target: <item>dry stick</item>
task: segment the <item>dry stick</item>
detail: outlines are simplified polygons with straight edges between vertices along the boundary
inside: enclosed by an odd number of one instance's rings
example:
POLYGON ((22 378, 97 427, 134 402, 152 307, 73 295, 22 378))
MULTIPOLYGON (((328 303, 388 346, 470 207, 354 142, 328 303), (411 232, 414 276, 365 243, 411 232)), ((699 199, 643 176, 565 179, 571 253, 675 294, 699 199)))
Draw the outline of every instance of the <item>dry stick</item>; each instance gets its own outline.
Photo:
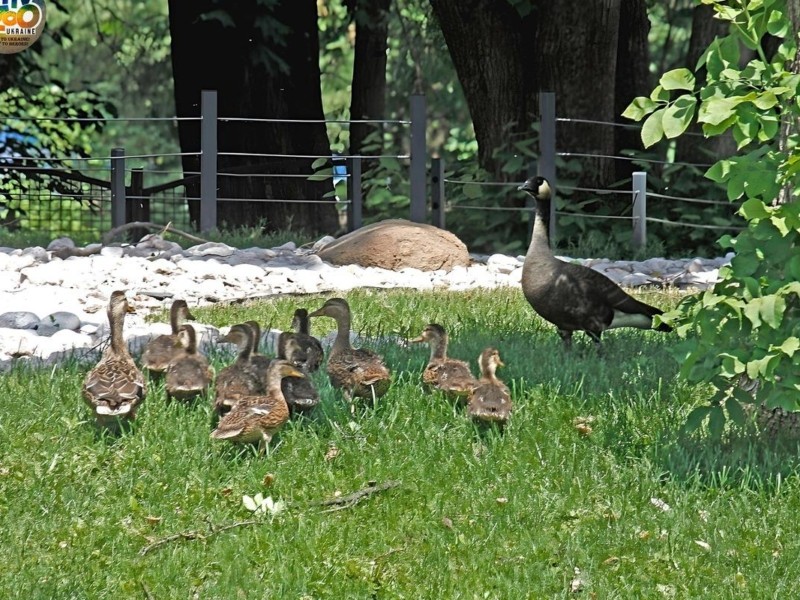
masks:
POLYGON ((131 229, 144 228, 160 231, 159 235, 170 232, 176 235, 181 236, 197 243, 207 243, 208 240, 201 238, 175 228, 169 222, 166 226, 150 222, 130 222, 112 229, 102 236, 102 245, 107 245, 117 236, 131 229))
MULTIPOLYGON (((264 523, 260 518, 226 524, 218 527, 211 526, 208 532, 192 530, 177 533, 154 541, 141 549, 138 555, 143 556, 160 547, 172 542, 182 540, 205 540, 215 535, 231 529, 264 523)), ((366 487, 350 494, 331 499, 311 502, 305 506, 333 506, 337 507, 323 512, 330 512, 352 507, 365 498, 373 494, 400 486, 400 481, 391 480, 383 483, 370 482, 366 487)))

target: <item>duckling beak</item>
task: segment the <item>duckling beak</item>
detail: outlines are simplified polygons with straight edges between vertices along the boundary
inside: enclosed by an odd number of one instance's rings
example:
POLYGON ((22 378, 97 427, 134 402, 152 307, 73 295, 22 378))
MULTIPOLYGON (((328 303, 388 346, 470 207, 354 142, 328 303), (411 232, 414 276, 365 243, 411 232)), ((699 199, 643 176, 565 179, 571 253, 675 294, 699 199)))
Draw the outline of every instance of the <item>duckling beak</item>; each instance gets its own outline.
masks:
POLYGON ((324 309, 324 307, 323 307, 313 312, 308 314, 309 318, 321 316, 325 316, 324 309))
POLYGON ((192 320, 192 321, 196 320, 196 318, 191 312, 187 311, 185 315, 185 319, 188 320, 192 320))
POLYGON ((424 337, 424 336, 421 335, 417 337, 412 339, 408 339, 408 343, 417 343, 424 342, 426 341, 424 337))
POLYGON ((133 314, 137 313, 136 312, 135 308, 129 304, 127 304, 126 307, 126 313, 133 314))
POLYGON ((289 377, 289 376, 302 378, 306 378, 306 376, 303 372, 296 368, 291 366, 287 366, 282 372, 282 377, 289 377))
POLYGON ((504 367, 506 366, 504 362, 498 357, 496 363, 498 367, 504 367))

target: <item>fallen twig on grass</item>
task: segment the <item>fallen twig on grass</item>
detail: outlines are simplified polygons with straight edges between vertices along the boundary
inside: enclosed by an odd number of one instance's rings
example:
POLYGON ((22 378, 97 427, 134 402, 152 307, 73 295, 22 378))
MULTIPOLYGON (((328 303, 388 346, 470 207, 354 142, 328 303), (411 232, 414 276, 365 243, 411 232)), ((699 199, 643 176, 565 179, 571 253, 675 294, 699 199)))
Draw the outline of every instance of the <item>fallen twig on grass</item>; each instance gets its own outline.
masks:
MULTIPOLYGON (((170 535, 153 541, 139 551, 139 555, 143 556, 169 543, 181 540, 205 540, 217 534, 236 528, 265 523, 260 519, 243 520, 219 526, 210 525, 208 531, 189 530, 170 535)), ((322 512, 330 512, 347 509, 373 494, 400 486, 400 481, 391 480, 383 483, 369 482, 366 487, 349 494, 329 499, 316 501, 306 504, 307 507, 322 506, 332 506, 336 507, 322 512)))
POLYGON ((130 222, 114 228, 110 230, 102 236, 102 245, 108 245, 116 237, 122 233, 130 230, 139 228, 155 230, 159 232, 158 235, 162 236, 168 232, 185 238, 198 243, 207 243, 208 240, 201 238, 175 228, 169 223, 166 225, 158 224, 151 222, 130 222))

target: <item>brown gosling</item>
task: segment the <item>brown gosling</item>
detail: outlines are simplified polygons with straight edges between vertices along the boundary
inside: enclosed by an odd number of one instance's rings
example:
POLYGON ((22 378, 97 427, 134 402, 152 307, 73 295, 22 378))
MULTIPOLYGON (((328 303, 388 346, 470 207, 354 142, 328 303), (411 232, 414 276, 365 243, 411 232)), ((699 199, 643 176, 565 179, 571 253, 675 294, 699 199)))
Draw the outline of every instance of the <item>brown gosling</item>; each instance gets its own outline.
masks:
POLYGON ((195 320, 191 313, 185 300, 177 299, 172 303, 170 311, 170 321, 171 333, 157 336, 146 345, 141 358, 142 367, 152 374, 158 376, 163 374, 174 356, 181 353, 181 346, 177 342, 180 328, 185 320, 195 320))
POLYGON ((454 399, 459 399, 465 402, 478 382, 473 375, 467 362, 453 358, 447 357, 448 336, 443 327, 438 324, 432 323, 425 326, 420 336, 409 341, 413 343, 427 342, 430 347, 430 358, 422 376, 423 383, 431 388, 441 390, 447 396, 454 399))
POLYGON ((287 361, 304 373, 305 377, 283 377, 281 384, 281 388, 290 410, 291 414, 311 412, 320 402, 319 393, 303 367, 306 362, 307 355, 296 339, 291 338, 287 340, 285 351, 287 361))
POLYGON ((310 335, 309 315, 307 310, 303 308, 299 308, 295 310, 292 323, 293 332, 289 331, 283 332, 279 335, 278 342, 278 358, 284 359, 288 359, 287 354, 288 343, 290 339, 294 339, 297 343, 304 354, 303 367, 309 373, 317 371, 320 367, 324 357, 323 349, 320 341, 316 338, 310 335))
POLYGON ((233 363, 221 369, 215 379, 213 410, 219 416, 225 415, 242 397, 262 394, 265 390, 265 382, 259 375, 250 361, 253 345, 253 331, 250 326, 243 324, 237 324, 232 326, 229 332, 217 341, 221 343, 234 343, 240 351, 233 363))
POLYGON ((503 382, 496 377, 496 371, 498 367, 505 366, 497 349, 489 347, 484 350, 479 357, 478 361, 481 372, 481 377, 469 398, 467 412, 473 420, 485 423, 497 423, 502 426, 506 424, 512 411, 512 403, 508 388, 503 382))
POLYGON ((82 396, 92 410, 98 425, 111 430, 118 430, 121 423, 133 421, 139 407, 146 395, 146 385, 144 377, 132 358, 124 341, 123 332, 125 315, 135 311, 128 303, 124 291, 114 291, 111 295, 107 311, 111 336, 110 344, 97 364, 85 377, 82 388, 82 396))
POLYGON ((179 332, 178 343, 182 351, 173 358, 166 370, 165 387, 167 397, 182 400, 191 400, 204 393, 208 390, 214 377, 215 371, 205 356, 198 351, 196 331, 191 325, 183 324, 179 332))
POLYGON ((374 400, 387 392, 391 382, 391 373, 382 356, 371 350, 364 348, 353 348, 350 342, 351 311, 347 302, 340 298, 333 298, 326 301, 323 306, 308 316, 313 317, 326 316, 334 319, 337 323, 337 334, 329 354, 326 369, 332 386, 341 389, 348 400, 357 397, 374 400))
POLYGON ((247 396, 242 397, 227 414, 223 416, 211 434, 212 439, 227 440, 232 442, 247 443, 259 442, 259 448, 262 452, 266 450, 273 436, 288 420, 290 415, 288 406, 281 390, 281 380, 286 377, 304 377, 302 372, 285 360, 273 360, 270 366, 267 379, 268 386, 264 394, 247 396))

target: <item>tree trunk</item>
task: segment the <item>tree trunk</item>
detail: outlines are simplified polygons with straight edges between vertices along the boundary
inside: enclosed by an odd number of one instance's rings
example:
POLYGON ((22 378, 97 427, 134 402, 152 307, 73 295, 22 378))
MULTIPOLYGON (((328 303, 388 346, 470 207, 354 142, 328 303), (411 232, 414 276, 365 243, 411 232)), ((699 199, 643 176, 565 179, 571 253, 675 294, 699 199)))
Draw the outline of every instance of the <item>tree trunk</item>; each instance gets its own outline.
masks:
MULTIPOLYGON (((285 119, 323 119, 320 85, 318 28, 315 3, 280 0, 267 9, 259 0, 219 2, 212 0, 168 0, 177 116, 182 117, 199 117, 201 90, 218 90, 218 148, 220 153, 244 153, 250 156, 218 156, 218 197, 241 201, 219 201, 218 224, 227 228, 262 224, 268 232, 285 228, 302 229, 314 233, 335 231, 338 226, 333 203, 316 204, 303 200, 320 200, 331 188, 330 182, 312 182, 301 176, 312 173, 312 158, 292 158, 284 155, 331 156, 324 123, 225 121, 224 117, 285 119), (274 199, 278 202, 258 202, 254 199, 274 199), (278 157, 252 156, 258 154, 274 154, 278 157)), ((179 121, 179 135, 182 153, 200 151, 200 127, 198 121, 179 121)), ((184 172, 199 172, 199 156, 184 156, 184 172)), ((199 202, 190 200, 190 216, 196 225, 199 220, 199 202)), ((199 197, 199 183, 188 186, 189 197, 199 197)))
MULTIPOLYGON (((620 116, 635 97, 649 95, 652 85, 649 70, 650 57, 648 39, 650 24, 645 0, 622 0, 620 9, 619 32, 616 66, 615 121, 621 124, 630 125, 630 121, 620 116)), ((615 127, 615 155, 621 155, 623 150, 641 150, 642 146, 639 128, 634 127, 615 127)), ((630 179, 634 168, 630 161, 619 160, 615 162, 615 176, 618 181, 630 179)))
MULTIPOLYGON (((713 18, 715 12, 712 6, 704 5, 699 5, 693 8, 691 37, 685 61, 685 66, 694 72, 698 86, 704 85, 706 80, 705 66, 695 70, 698 61, 707 48, 716 37, 723 37, 728 34, 729 22, 713 18)), ((706 139, 695 134, 702 134, 702 128, 695 118, 686 133, 677 139, 676 156, 676 161, 700 164, 707 164, 712 163, 719 157, 733 155, 736 151, 736 144, 730 132, 725 134, 706 139)))
MULTIPOLYGON (((581 0, 561 0, 557 2, 539 2, 537 51, 536 56, 540 57, 538 69, 541 89, 556 92, 557 113, 560 118, 582 119, 615 122, 617 113, 615 109, 616 60, 621 0, 598 0, 592 3, 581 0)), ((615 148, 615 128, 607 125, 560 122, 557 128, 557 148, 563 152, 605 155, 613 155, 615 148)), ((578 183, 585 187, 603 187, 613 182, 615 174, 613 159, 599 158, 579 158, 583 169, 578 183)))
POLYGON ((536 65, 534 59, 533 17, 521 18, 510 2, 490 0, 430 0, 444 37, 470 110, 478 146, 478 163, 499 180, 507 178, 493 152, 505 145, 512 136, 531 138, 533 117, 538 105, 537 93, 542 88, 536 74, 536 65))
MULTIPOLYGON (((782 119, 779 142, 779 149, 784 152, 788 152, 788 145, 791 136, 796 136, 800 130, 800 117, 790 107, 787 111, 787 118, 782 119)), ((797 32, 800 31, 800 0, 787 0, 787 13, 792 25, 791 31, 797 32)), ((791 184, 787 183, 780 191, 775 203, 782 204, 794 201, 792 196, 793 190, 791 184)), ((800 74, 800 52, 796 52, 794 59, 787 66, 787 70, 795 74, 800 74)), ((795 32, 795 40, 797 40, 797 35, 795 32)))
MULTIPOLYGON (((350 118, 354 120, 379 120, 384 118, 386 101, 386 78, 388 19, 391 0, 356 0, 352 9, 355 16, 356 34, 352 83, 350 118)), ((364 139, 373 131, 380 131, 380 126, 354 123, 350 127, 350 154, 355 155, 363 154, 364 139)))

